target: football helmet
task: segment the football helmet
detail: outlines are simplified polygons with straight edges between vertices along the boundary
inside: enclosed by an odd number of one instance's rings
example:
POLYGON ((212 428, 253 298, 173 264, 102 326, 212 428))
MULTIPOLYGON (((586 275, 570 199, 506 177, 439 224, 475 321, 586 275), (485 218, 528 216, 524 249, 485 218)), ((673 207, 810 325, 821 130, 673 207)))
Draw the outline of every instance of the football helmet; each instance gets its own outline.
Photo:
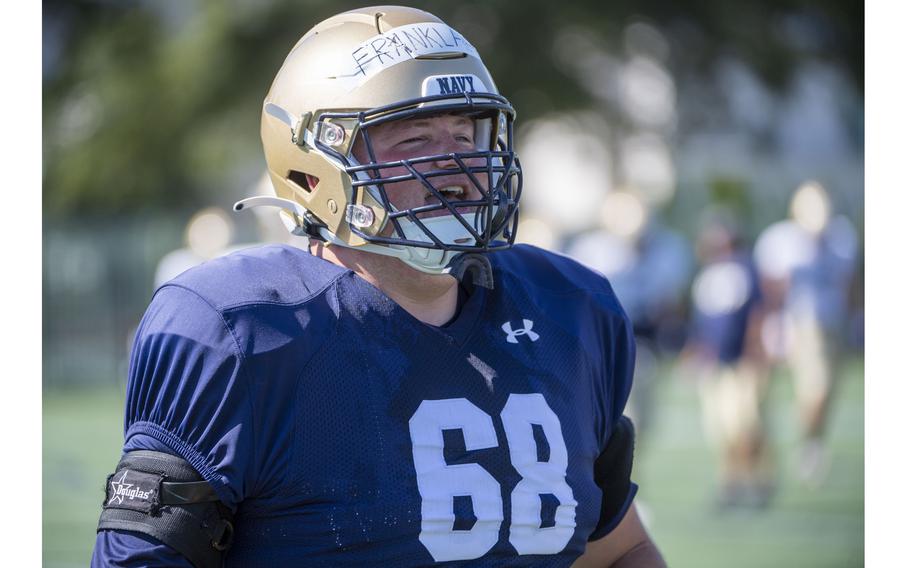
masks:
POLYGON ((280 207, 282 219, 292 233, 338 245, 396 257, 412 267, 427 273, 450 273, 457 257, 509 248, 515 240, 522 171, 513 147, 514 108, 499 92, 474 47, 461 35, 432 14, 408 7, 380 6, 347 11, 321 22, 301 38, 284 61, 262 106, 261 135, 269 174, 276 196, 253 197, 236 203, 235 209, 266 204, 280 207), (473 120, 474 144, 468 151, 419 156, 395 161, 378 161, 370 137, 371 129, 388 122, 444 114, 461 114, 473 120), (426 191, 426 199, 418 206, 400 210, 389 198, 387 186, 409 181, 426 191), (475 187, 476 191, 453 191, 439 186, 454 175, 475 187), (358 138, 369 159, 356 159, 354 149, 358 138))

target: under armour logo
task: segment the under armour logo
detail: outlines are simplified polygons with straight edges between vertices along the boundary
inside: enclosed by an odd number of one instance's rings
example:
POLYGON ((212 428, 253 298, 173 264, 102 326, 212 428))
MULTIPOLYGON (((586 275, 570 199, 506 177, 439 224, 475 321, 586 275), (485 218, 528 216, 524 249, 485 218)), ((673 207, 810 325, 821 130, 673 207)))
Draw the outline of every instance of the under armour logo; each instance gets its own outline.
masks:
POLYGON ((538 340, 540 335, 533 331, 532 332, 533 320, 523 319, 524 328, 513 330, 510 322, 508 321, 501 326, 502 330, 507 334, 507 342, 512 343, 518 343, 517 336, 527 335, 529 339, 533 342, 538 340))

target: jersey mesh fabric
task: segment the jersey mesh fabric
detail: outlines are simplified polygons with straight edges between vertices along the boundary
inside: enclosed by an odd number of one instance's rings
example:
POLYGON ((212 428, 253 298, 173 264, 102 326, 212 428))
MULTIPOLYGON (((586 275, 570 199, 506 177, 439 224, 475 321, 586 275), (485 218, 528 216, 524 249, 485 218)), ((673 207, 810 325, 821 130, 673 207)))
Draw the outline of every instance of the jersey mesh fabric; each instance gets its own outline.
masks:
MULTIPOLYGON (((361 278, 290 247, 270 247, 203 268, 177 282, 163 310, 194 321, 192 338, 170 333, 201 352, 190 378, 138 339, 127 409, 127 445, 152 438, 189 459, 237 510, 236 542, 227 558, 227 566, 297 565, 303 557, 307 566, 423 566, 434 561, 421 540, 421 502, 408 423, 423 402, 465 400, 492 419, 496 445, 467 451, 461 430, 444 431, 445 465, 478 464, 499 484, 503 518, 497 541, 484 555, 451 565, 490 566, 568 566, 582 551, 597 522, 601 495, 593 480, 593 461, 604 447, 629 393, 634 352, 630 326, 604 278, 567 259, 526 246, 493 255, 496 289, 476 289, 452 324, 440 329, 419 322, 361 278), (576 502, 574 534, 559 555, 518 555, 510 541, 511 493, 523 478, 512 462, 502 413, 511 395, 540 395, 557 418, 569 459, 565 479, 576 502), (191 383, 225 385, 226 394, 187 391, 191 383), (161 396, 163 392, 198 402, 177 404, 161 396), (208 368, 223 379, 199 379, 208 368), (270 278, 296 269, 295 277, 270 278), (200 405, 199 396, 216 399, 200 405), (183 389, 168 389, 175 380, 183 389)), ((471 527, 469 502, 454 500, 457 527, 471 527)), ((546 527, 548 511, 556 506, 551 495, 541 494, 541 524, 546 527)), ((162 321, 189 333, 169 315, 162 321)), ((539 440, 534 455, 550 455, 539 440)))

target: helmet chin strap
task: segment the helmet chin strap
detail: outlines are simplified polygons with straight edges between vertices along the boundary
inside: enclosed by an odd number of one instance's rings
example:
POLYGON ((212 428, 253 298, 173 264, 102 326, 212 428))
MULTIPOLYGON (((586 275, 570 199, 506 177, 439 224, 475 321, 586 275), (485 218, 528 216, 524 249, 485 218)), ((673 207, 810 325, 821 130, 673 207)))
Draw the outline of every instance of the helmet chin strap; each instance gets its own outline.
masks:
POLYGON ((494 287, 493 273, 491 264, 487 255, 482 253, 459 253, 454 256, 443 271, 454 277, 460 282, 464 282, 465 278, 469 273, 472 277, 472 281, 475 286, 480 286, 492 290, 494 287))
POLYGON ((491 264, 485 253, 468 253, 460 251, 445 251, 397 245, 380 245, 369 243, 355 248, 342 241, 338 240, 325 229, 320 229, 321 234, 330 243, 349 248, 354 248, 375 254, 396 258, 405 264, 421 272, 435 275, 446 274, 455 278, 460 282, 464 282, 466 276, 470 275, 474 285, 494 289, 494 282, 491 264), (424 252, 431 253, 425 256, 424 252))
MULTIPOLYGON (((400 245, 384 245, 369 243, 354 248, 339 240, 326 230, 321 228, 321 234, 327 241, 338 245, 396 258, 416 270, 430 274, 447 274, 462 282, 470 274, 474 285, 492 289, 494 281, 490 262, 484 253, 468 253, 460 251, 448 251, 400 245)), ((443 242, 448 243, 462 241, 466 244, 475 242, 463 225, 451 215, 446 215, 422 220, 423 225, 443 242)), ((407 219, 399 221, 406 238, 410 240, 427 241, 425 233, 414 223, 407 219)), ((473 223, 475 213, 463 215, 468 223, 473 223)))
MULTIPOLYGON (((296 221, 308 219, 308 211, 295 201, 275 196, 254 196, 235 202, 233 209, 238 212, 250 207, 269 206, 290 210, 296 215, 294 220, 281 216, 290 233, 299 236, 314 236, 314 232, 329 243, 344 247, 397 258, 414 269, 429 274, 448 274, 463 282, 466 275, 471 274, 475 285, 493 289, 492 267, 483 253, 468 253, 399 245, 384 245, 369 243, 354 247, 342 241, 324 227, 314 227, 315 231, 296 221)), ((451 215, 446 215, 422 220, 423 225, 443 242, 452 243, 461 241, 465 244, 476 242, 465 227, 451 215)), ((407 218, 399 222, 406 239, 418 241, 427 241, 426 235, 421 228, 407 218)), ((473 223, 476 213, 462 215, 469 224, 473 223)))

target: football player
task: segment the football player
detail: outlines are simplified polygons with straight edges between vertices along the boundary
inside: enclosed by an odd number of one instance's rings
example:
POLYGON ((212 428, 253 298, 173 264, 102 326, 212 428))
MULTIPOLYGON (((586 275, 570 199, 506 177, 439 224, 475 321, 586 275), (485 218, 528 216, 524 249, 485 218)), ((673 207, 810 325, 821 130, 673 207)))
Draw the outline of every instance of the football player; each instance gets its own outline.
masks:
POLYGON ((716 505, 722 509, 733 507, 762 508, 768 505, 773 495, 773 466, 767 431, 766 402, 769 378, 766 360, 759 338, 764 310, 755 268, 738 228, 740 223, 726 212, 718 211, 706 216, 706 221, 699 233, 696 246, 701 265, 692 284, 692 318, 688 342, 682 354, 680 367, 697 378, 705 432, 719 452, 720 477, 716 505))
POLYGON ((263 104, 261 135, 275 195, 242 200, 236 207, 275 206, 300 246, 273 245, 238 252, 193 268, 158 289, 140 325, 131 358, 122 459, 108 479, 93 560, 95 566, 421 566, 439 564, 483 566, 665 566, 636 514, 631 474, 633 431, 623 415, 635 360, 631 326, 606 280, 569 259, 527 246, 513 246, 522 173, 513 149, 513 112, 468 40, 433 15, 410 8, 383 6, 345 12, 316 25, 290 51, 263 104))
POLYGON ((858 251, 856 232, 847 217, 835 214, 828 191, 818 182, 810 180, 800 184, 791 197, 789 218, 772 224, 761 233, 756 242, 754 254, 762 285, 773 311, 763 327, 762 335, 768 351, 788 367, 793 378, 801 429, 802 446, 800 450, 798 476, 810 489, 819 486, 827 475, 829 457, 824 444, 825 431, 841 363, 849 305, 849 293, 854 274, 858 251))

